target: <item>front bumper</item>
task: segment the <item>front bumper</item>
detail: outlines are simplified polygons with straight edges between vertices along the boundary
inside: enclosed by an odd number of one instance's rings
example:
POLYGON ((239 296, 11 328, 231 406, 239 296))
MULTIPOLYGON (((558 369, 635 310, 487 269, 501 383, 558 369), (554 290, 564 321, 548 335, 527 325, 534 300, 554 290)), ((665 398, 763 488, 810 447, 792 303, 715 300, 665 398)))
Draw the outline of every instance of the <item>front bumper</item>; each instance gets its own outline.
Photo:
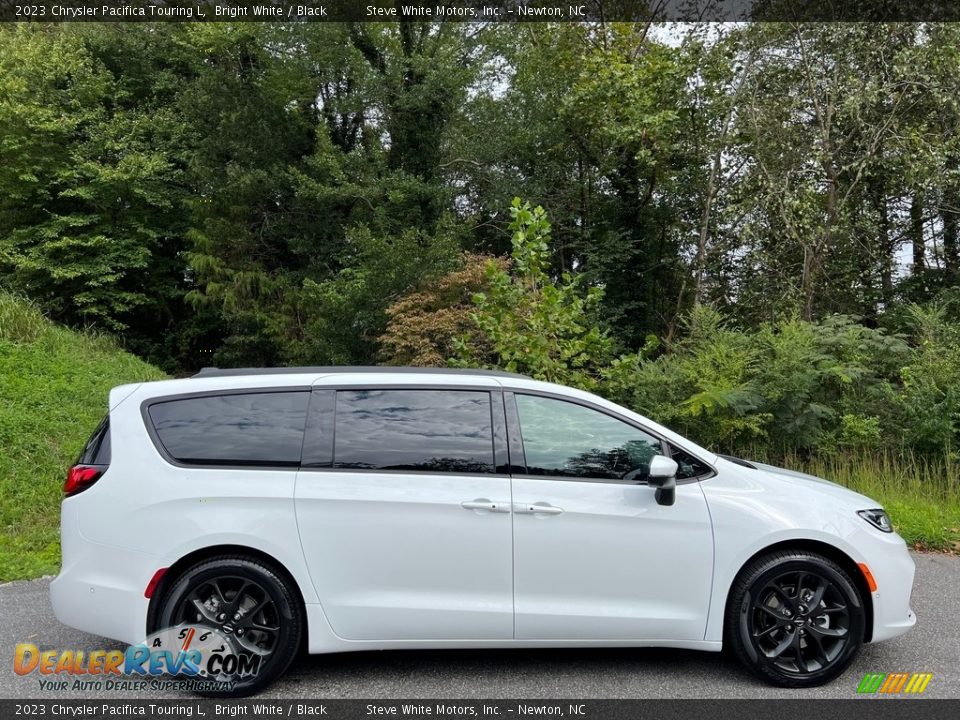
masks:
POLYGON ((873 609, 873 631, 871 641, 878 642, 896 637, 906 632, 916 624, 917 618, 910 606, 915 570, 915 565, 902 538, 895 534, 884 534, 870 530, 871 543, 864 559, 876 581, 877 589, 871 594, 873 609))

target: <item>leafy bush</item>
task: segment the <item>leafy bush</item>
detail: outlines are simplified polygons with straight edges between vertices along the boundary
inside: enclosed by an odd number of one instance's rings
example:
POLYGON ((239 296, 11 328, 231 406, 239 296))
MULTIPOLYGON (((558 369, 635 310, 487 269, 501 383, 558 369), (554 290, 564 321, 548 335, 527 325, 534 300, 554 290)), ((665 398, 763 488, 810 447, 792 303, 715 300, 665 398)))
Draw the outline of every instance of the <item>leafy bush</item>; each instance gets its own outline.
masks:
POLYGON ((583 289, 579 282, 566 273, 557 281, 548 276, 550 227, 545 211, 515 198, 511 205, 512 265, 509 269, 494 262, 488 263, 486 277, 489 291, 477 293, 473 298, 476 310, 473 316, 477 331, 490 345, 490 357, 477 357, 477 343, 471 341, 469 333, 457 343, 456 363, 465 366, 493 366, 530 375, 535 378, 590 389, 597 387, 601 367, 612 359, 613 342, 594 320, 592 314, 603 296, 602 289, 594 287, 583 289))
POLYGON ((379 358, 384 364, 432 367, 446 367, 448 358, 455 354, 458 341, 471 343, 469 354, 476 358, 487 358, 491 352, 489 344, 474 331, 473 310, 473 295, 489 289, 488 266, 491 262, 499 270, 506 270, 509 264, 503 259, 465 253, 462 258, 462 267, 451 272, 432 283, 406 295, 389 307, 386 312, 389 319, 386 330, 379 338, 379 358))
POLYGON ((909 312, 912 321, 914 348, 909 361, 900 371, 902 389, 896 397, 897 419, 904 445, 925 452, 944 451, 948 453, 955 452, 960 428, 960 325, 947 321, 944 308, 940 305, 927 308, 912 306, 909 312))
POLYGON ((620 358, 605 371, 601 392, 720 451, 741 454, 746 450, 779 456, 794 452, 833 452, 839 447, 901 447, 904 429, 902 424, 910 397, 901 376, 911 372, 910 360, 924 356, 909 346, 903 338, 857 324, 854 318, 833 316, 817 323, 790 318, 745 332, 727 327, 718 311, 698 305, 687 318, 686 338, 674 344, 669 352, 652 359, 642 354, 620 358))

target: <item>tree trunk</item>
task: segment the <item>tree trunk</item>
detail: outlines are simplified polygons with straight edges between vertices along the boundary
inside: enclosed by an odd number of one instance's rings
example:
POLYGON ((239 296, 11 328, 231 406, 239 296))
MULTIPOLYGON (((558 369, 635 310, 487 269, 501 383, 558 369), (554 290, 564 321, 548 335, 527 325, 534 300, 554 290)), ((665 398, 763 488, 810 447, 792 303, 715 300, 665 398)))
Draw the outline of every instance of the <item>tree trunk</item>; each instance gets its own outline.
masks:
POLYGON ((721 167, 721 151, 717 151, 714 157, 709 176, 701 219, 695 264, 696 268, 694 304, 699 306, 703 302, 705 291, 705 282, 707 258, 707 246, 713 201, 716 193, 716 183, 721 167))
POLYGON ((910 222, 909 227, 910 238, 913 245, 913 258, 912 273, 914 277, 920 277, 926 268, 925 253, 925 245, 923 233, 923 196, 918 192, 913 195, 909 213, 910 222))
POLYGON ((856 253, 862 294, 861 299, 861 313, 865 324, 869 327, 876 327, 878 318, 877 295, 875 283, 876 277, 876 268, 875 255, 865 250, 869 245, 869 239, 862 236, 861 232, 860 244, 864 251, 856 253))
POLYGON ((958 256, 958 208, 958 201, 960 201, 960 195, 955 187, 951 187, 945 191, 945 197, 940 210, 943 226, 943 249, 945 270, 947 278, 952 281, 956 279, 960 260, 958 256))
POLYGON ((829 251, 832 244, 833 229, 835 224, 838 212, 838 176, 835 166, 831 163, 825 163, 824 167, 828 180, 827 199, 823 231, 819 239, 804 246, 804 257, 801 283, 803 298, 803 319, 809 321, 813 320, 816 289, 816 272, 820 265, 822 253, 829 251))
POLYGON ((809 245, 804 245, 803 261, 801 283, 801 288, 803 299, 803 305, 802 316, 804 320, 810 321, 813 317, 813 312, 815 289, 815 284, 814 271, 816 266, 815 255, 815 250, 809 245))
POLYGON ((728 108, 725 115, 718 145, 712 160, 701 217, 695 265, 696 269, 694 301, 695 305, 702 304, 705 292, 705 282, 707 259, 707 247, 713 203, 717 193, 722 167, 722 157, 727 148, 727 139, 738 99, 745 82, 751 71, 755 55, 751 53, 738 79, 728 108))
POLYGON ((893 300, 893 279, 894 251, 890 237, 890 221, 884 184, 881 180, 874 189, 874 202, 876 211, 879 215, 877 243, 881 257, 880 265, 881 293, 885 309, 888 309, 893 300))

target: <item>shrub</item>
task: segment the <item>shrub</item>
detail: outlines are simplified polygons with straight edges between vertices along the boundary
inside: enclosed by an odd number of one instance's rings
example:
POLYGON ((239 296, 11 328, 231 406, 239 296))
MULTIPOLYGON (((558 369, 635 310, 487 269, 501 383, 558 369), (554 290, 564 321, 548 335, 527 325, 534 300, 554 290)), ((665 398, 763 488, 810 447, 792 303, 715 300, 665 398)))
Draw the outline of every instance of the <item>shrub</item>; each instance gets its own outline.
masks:
POLYGON ((547 274, 549 255, 550 225, 542 207, 533 208, 515 197, 511 207, 512 263, 509 268, 494 262, 487 264, 486 279, 489 290, 474 294, 475 311, 472 316, 477 331, 489 344, 489 357, 477 357, 477 343, 470 332, 458 341, 455 363, 462 366, 491 366, 526 374, 539 379, 590 389, 597 388, 601 369, 612 360, 613 341, 595 322, 593 313, 603 296, 602 290, 596 287, 582 288, 579 282, 566 273, 557 281, 547 274))
POLYGON ((389 307, 386 312, 389 319, 385 331, 379 338, 379 360, 385 364, 436 367, 447 366, 447 360, 457 352, 457 340, 469 345, 468 354, 484 363, 490 360, 491 349, 489 343, 475 330, 473 298, 475 294, 489 289, 488 265, 492 263, 497 272, 506 271, 509 265, 507 260, 466 253, 462 257, 462 266, 437 280, 406 295, 389 307))

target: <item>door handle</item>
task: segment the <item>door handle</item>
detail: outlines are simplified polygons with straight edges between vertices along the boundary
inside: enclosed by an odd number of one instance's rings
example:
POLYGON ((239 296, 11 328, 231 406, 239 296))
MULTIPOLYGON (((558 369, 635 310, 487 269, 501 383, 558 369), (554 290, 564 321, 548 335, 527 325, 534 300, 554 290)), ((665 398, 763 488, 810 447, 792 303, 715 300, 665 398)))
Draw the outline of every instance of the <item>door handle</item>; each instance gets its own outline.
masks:
POLYGON ((527 503, 523 504, 517 504, 513 507, 516 514, 551 515, 558 515, 564 512, 562 508, 550 505, 546 503, 527 503))
POLYGON ((508 503, 497 502, 488 500, 484 498, 480 498, 472 501, 465 501, 461 503, 461 507, 468 510, 484 510, 489 512, 506 513, 510 513, 510 507, 508 503))

